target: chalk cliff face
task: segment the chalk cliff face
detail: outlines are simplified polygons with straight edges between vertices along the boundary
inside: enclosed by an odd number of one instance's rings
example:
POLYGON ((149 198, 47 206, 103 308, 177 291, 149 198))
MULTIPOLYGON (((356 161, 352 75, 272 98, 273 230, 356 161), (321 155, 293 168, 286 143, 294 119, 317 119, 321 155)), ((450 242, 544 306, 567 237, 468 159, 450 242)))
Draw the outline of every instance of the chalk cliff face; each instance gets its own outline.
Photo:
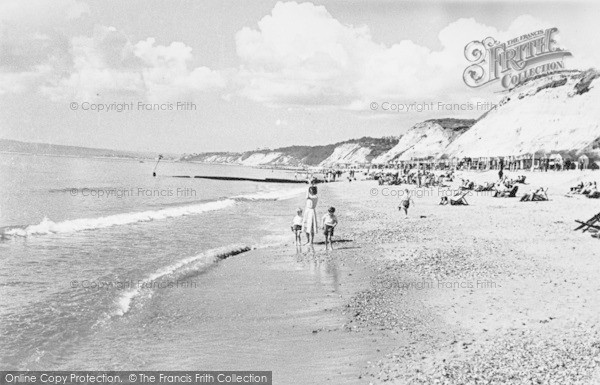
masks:
POLYGON ((397 145, 387 152, 382 154, 373 160, 373 164, 383 164, 396 161, 418 159, 437 158, 446 148, 451 143, 458 137, 470 128, 475 122, 475 120, 459 119, 436 119, 423 122, 417 124, 407 131, 400 139, 397 145))
POLYGON ((311 166, 330 167, 338 165, 357 164, 365 164, 370 163, 372 159, 393 147, 397 142, 397 138, 373 138, 366 137, 358 139, 322 146, 295 146, 270 150, 262 150, 239 153, 207 153, 183 156, 180 160, 210 163, 222 163, 252 166, 285 166, 289 167, 302 166, 311 166))
POLYGON ((590 155, 595 154, 600 136, 600 75, 596 70, 582 71, 565 71, 535 78, 511 90, 496 109, 491 110, 481 118, 466 132, 449 145, 444 152, 450 157, 468 157, 523 156, 534 153, 541 154, 559 153, 576 156, 584 153, 590 155))
MULTIPOLYGON (((224 153, 222 154, 206 154, 202 159, 203 162, 212 163, 232 163, 236 162, 239 158, 239 155, 235 155, 224 153)), ((188 158, 183 156, 182 160, 186 160, 188 158)))
POLYGON ((370 163, 370 158, 369 156, 373 150, 371 148, 362 146, 358 143, 346 143, 336 147, 331 155, 319 164, 321 167, 330 167, 339 164, 361 164, 370 163))
POLYGON ((247 157, 242 157, 239 162, 240 164, 250 166, 256 166, 266 164, 274 163, 281 158, 283 154, 276 152, 270 152, 266 153, 255 153, 251 154, 247 157))

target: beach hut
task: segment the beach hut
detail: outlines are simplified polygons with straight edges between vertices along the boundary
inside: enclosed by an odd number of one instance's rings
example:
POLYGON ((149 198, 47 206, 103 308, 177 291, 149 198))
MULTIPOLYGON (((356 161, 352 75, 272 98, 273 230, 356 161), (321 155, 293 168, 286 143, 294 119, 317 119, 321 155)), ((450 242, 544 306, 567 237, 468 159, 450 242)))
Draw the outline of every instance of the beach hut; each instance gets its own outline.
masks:
POLYGON ((578 169, 587 169, 589 165, 589 157, 584 154, 578 157, 578 169))
POLYGON ((549 156, 550 162, 550 166, 552 169, 559 170, 563 168, 563 162, 564 164, 563 157, 558 153, 554 153, 556 154, 552 154, 549 156))

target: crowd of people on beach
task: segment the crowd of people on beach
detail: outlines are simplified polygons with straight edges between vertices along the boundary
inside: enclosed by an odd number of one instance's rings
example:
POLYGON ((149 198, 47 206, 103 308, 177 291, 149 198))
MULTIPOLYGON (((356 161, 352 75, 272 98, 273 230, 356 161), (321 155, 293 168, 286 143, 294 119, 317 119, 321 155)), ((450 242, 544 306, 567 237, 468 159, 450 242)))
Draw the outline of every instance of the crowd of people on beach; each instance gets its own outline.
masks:
MULTIPOLYGON (((336 169, 327 169, 319 172, 322 176, 322 179, 318 178, 315 173, 310 172, 309 170, 305 170, 301 173, 295 172, 294 176, 295 180, 304 180, 309 183, 313 184, 320 183, 326 183, 335 182, 342 179, 341 178, 344 173, 343 171, 336 169)), ((347 171, 347 180, 350 182, 356 179, 355 174, 355 170, 351 169, 347 171)))
POLYGON ((599 191, 596 182, 590 182, 584 183, 582 180, 578 185, 571 187, 569 192, 567 196, 581 195, 589 198, 596 199, 600 199, 600 189, 599 191))
MULTIPOLYGON (((414 168, 408 167, 404 169, 396 169, 385 172, 381 171, 372 174, 372 178, 378 181, 379 185, 413 185, 419 188, 444 187, 450 187, 450 183, 457 179, 456 170, 440 170, 436 171, 428 169, 414 168)), ((472 191, 479 192, 489 191, 493 197, 516 197, 520 185, 526 185, 526 175, 511 177, 505 173, 503 165, 501 165, 497 181, 480 183, 464 178, 460 178, 457 185, 458 189, 453 196, 445 196, 441 198, 440 205, 467 205, 464 192, 472 191)), ((520 201, 548 201, 547 193, 548 189, 543 187, 532 188, 521 197, 520 201)), ((600 197, 600 191, 596 189, 596 185, 591 183, 584 185, 583 183, 571 189, 573 194, 581 193, 589 197, 600 197)), ((406 189, 402 194, 402 198, 398 209, 408 216, 408 210, 412 203, 410 190, 406 189)))
MULTIPOLYGON (((296 215, 293 219, 291 229, 295 236, 295 243, 297 247, 308 245, 312 248, 315 241, 315 235, 321 230, 325 238, 326 250, 333 250, 333 235, 338 222, 335 207, 330 207, 325 215, 319 219, 316 210, 318 202, 317 184, 339 181, 344 173, 340 170, 330 169, 322 172, 324 179, 320 179, 306 171, 306 180, 310 185, 307 192, 305 208, 297 208, 296 215), (301 241, 303 233, 306 238, 306 242, 301 241)), ((413 185, 418 188, 447 187, 456 179, 456 171, 451 169, 438 172, 407 167, 403 169, 396 169, 385 172, 381 171, 374 173, 366 172, 367 179, 376 179, 380 185, 400 185, 404 184, 413 185)), ((503 166, 498 173, 498 180, 481 184, 471 180, 460 178, 459 190, 480 192, 487 191, 492 192, 494 197, 516 197, 519 184, 526 185, 526 175, 518 175, 513 178, 505 173, 503 166)), ((569 196, 582 195, 591 198, 600 198, 600 191, 597 186, 596 182, 582 182, 572 187, 569 196)), ((519 199, 523 201, 548 201, 548 189, 543 187, 532 188, 519 199)), ((409 209, 414 202, 410 190, 404 189, 398 208, 407 217, 409 209)), ((457 197, 445 197, 440 204, 450 203, 467 204, 464 200, 464 196, 456 193, 457 197)), ((348 181, 356 180, 355 170, 348 170, 348 181)))
POLYGON ((408 184, 415 185, 418 187, 429 187, 440 186, 447 182, 453 181, 454 177, 454 173, 451 169, 446 172, 436 174, 431 170, 426 170, 407 168, 402 169, 396 169, 385 173, 381 172, 373 175, 373 179, 378 180, 379 185, 395 185, 408 184))
MULTIPOLYGON (((515 178, 512 178, 505 174, 504 174, 502 170, 499 173, 499 179, 495 182, 488 182, 484 184, 478 184, 467 179, 463 179, 461 185, 461 189, 466 190, 470 190, 479 192, 488 191, 493 192, 493 197, 507 198, 516 197, 519 189, 519 184, 526 185, 526 175, 519 175, 515 178)), ((520 201, 548 201, 547 188, 541 187, 532 188, 520 198, 520 201)))

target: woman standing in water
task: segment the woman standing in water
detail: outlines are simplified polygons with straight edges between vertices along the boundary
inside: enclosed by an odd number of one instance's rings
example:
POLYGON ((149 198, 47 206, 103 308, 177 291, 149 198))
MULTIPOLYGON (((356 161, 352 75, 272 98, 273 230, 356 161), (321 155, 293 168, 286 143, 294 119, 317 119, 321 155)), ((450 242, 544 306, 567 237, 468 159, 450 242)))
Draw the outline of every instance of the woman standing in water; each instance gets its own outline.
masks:
POLYGON ((313 185, 309 187, 306 200, 306 206, 303 214, 302 227, 302 231, 306 234, 307 240, 307 244, 314 244, 314 235, 317 231, 318 227, 316 209, 318 201, 317 192, 317 187, 313 185))

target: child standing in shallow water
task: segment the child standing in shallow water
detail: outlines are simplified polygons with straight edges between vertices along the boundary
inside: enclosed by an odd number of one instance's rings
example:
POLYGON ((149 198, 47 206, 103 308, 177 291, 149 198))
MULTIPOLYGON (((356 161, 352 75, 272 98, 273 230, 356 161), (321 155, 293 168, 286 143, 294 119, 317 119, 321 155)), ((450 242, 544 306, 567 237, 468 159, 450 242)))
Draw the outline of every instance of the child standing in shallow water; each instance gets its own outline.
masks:
POLYGON ((301 243, 302 222, 303 216, 303 211, 301 208, 297 208, 297 213, 293 220, 292 226, 291 227, 292 231, 295 235, 295 242, 296 246, 300 245, 301 243))
POLYGON ((337 218, 334 213, 335 213, 335 207, 330 207, 327 214, 324 215, 322 219, 322 227, 324 231, 325 239, 326 251, 330 247, 333 251, 332 238, 334 234, 334 228, 337 226, 338 222, 337 218))

